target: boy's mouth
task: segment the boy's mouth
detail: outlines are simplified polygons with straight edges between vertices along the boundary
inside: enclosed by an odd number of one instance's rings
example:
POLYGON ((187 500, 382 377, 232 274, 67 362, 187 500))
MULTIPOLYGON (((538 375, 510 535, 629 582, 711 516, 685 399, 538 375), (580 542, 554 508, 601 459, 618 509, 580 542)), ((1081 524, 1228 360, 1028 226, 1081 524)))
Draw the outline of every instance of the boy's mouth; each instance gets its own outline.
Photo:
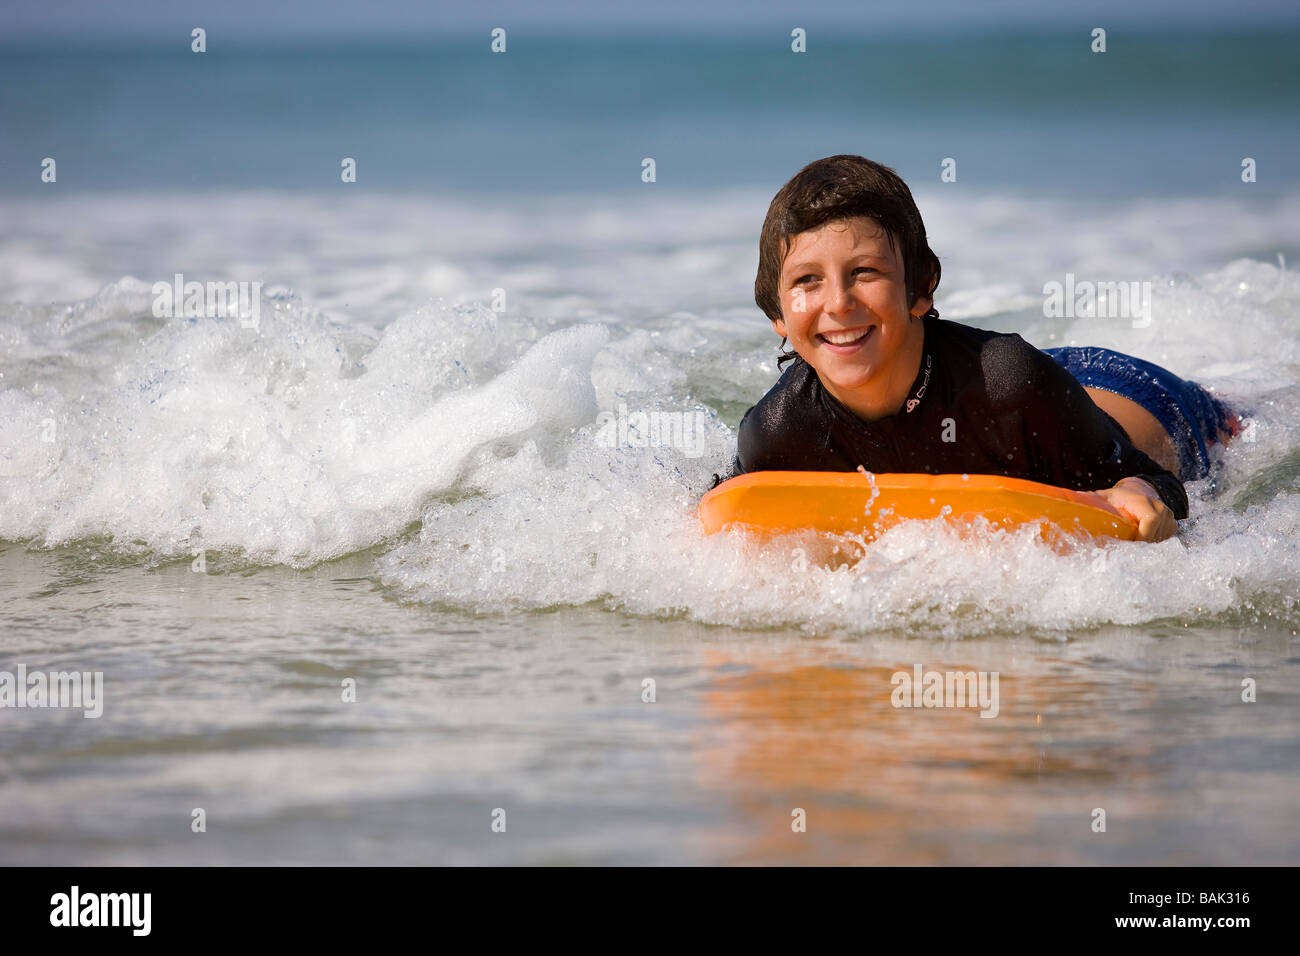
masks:
POLYGON ((815 335, 819 343, 834 352, 845 353, 853 351, 861 347, 870 337, 876 327, 872 325, 861 329, 833 331, 815 335))

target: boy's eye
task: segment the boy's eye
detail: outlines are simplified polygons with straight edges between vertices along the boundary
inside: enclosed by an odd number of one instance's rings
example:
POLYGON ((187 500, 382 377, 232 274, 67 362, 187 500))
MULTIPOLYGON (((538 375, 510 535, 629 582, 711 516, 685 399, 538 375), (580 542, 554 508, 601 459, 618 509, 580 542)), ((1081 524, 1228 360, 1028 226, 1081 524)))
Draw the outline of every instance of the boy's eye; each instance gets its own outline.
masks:
MULTIPOLYGON (((817 281, 817 276, 810 274, 806 274, 793 280, 791 284, 792 287, 801 285, 809 282, 813 282, 817 281)), ((851 275, 855 276, 860 273, 867 273, 880 274, 880 270, 874 267, 857 267, 852 270, 851 275)))

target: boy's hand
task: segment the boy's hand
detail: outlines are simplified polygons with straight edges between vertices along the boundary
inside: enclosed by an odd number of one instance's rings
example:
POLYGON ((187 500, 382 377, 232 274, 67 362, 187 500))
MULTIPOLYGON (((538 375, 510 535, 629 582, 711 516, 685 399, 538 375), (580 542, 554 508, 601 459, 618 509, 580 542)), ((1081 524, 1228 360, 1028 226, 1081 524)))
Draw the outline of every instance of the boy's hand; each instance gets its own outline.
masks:
POLYGON ((1137 540, 1156 542, 1165 540, 1177 534, 1177 524, 1172 513, 1160 498, 1157 492, 1148 482, 1136 477, 1128 477, 1120 480, 1113 488, 1095 491, 1113 507, 1133 520, 1137 527, 1137 540))

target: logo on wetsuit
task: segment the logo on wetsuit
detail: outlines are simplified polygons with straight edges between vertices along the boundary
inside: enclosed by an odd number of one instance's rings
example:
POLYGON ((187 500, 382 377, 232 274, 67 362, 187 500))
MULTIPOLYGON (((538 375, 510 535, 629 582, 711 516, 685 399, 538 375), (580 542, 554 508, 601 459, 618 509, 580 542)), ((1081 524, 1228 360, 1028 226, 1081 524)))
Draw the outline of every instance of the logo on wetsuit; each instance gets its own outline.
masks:
POLYGON ((932 357, 927 352, 924 378, 922 384, 916 392, 913 398, 909 399, 906 405, 906 411, 909 413, 918 405, 927 388, 930 376, 932 357))

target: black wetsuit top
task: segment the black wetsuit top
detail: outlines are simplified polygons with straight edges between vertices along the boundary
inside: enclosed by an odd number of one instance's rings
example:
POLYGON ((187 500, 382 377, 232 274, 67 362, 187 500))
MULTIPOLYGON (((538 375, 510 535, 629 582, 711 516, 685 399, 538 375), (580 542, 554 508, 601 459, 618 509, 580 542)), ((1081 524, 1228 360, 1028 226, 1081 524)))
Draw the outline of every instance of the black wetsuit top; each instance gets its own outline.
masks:
POLYGON ((902 410, 870 424, 860 419, 827 391, 812 368, 799 357, 740 423, 734 473, 773 470, 854 471, 860 465, 873 473, 992 474, 1028 479, 1077 490, 1112 488, 1122 477, 1137 476, 1149 482, 1178 520, 1188 516, 1187 494, 1178 478, 1133 446, 1123 427, 1097 406, 1067 370, 1017 335, 980 330, 931 316, 924 318, 924 350, 920 368, 902 410))

